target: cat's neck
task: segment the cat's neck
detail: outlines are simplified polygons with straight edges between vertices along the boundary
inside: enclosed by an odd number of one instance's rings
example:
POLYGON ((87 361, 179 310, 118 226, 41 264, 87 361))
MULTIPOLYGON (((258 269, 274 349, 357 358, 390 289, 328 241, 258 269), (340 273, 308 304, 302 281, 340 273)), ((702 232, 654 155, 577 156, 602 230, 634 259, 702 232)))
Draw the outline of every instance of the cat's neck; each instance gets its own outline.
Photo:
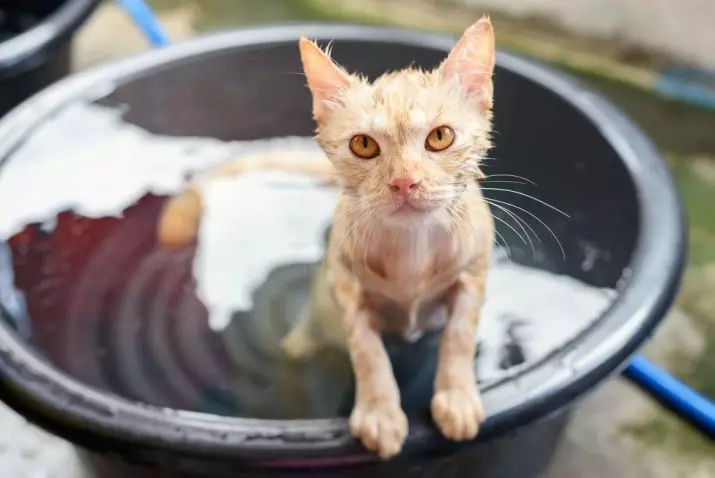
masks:
POLYGON ((384 217, 378 214, 369 219, 369 223, 358 223, 361 217, 358 213, 353 216, 352 224, 346 224, 351 235, 349 249, 343 251, 353 255, 352 261, 365 266, 369 276, 377 276, 406 285, 415 281, 428 281, 432 275, 443 269, 449 270, 454 265, 464 262, 464 258, 471 253, 475 235, 472 226, 474 222, 470 216, 473 212, 468 206, 469 197, 465 195, 453 207, 426 212, 414 212, 399 220, 384 217))

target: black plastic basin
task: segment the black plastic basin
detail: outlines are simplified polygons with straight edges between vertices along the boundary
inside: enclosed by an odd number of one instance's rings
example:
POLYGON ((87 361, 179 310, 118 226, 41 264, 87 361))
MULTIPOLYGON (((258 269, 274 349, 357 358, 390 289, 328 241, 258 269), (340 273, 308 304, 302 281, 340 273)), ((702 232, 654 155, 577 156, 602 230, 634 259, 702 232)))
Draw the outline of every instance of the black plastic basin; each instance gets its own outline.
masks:
POLYGON ((0 4, 0 92, 0 116, 33 94, 68 74, 70 69, 72 37, 98 4, 98 0, 3 0, 0 4))
MULTIPOLYGON (((229 32, 192 40, 68 78, 26 102, 0 121, 0 398, 34 422, 77 444, 96 476, 274 476, 280 470, 321 476, 536 477, 549 464, 574 401, 620 369, 651 333, 672 302, 683 267, 684 229, 680 205, 668 171, 652 145, 632 123, 597 95, 545 67, 505 53, 498 55, 495 90, 495 141, 484 188, 495 208, 501 245, 507 244, 511 254, 493 266, 477 366, 488 416, 477 442, 458 448, 440 438, 427 413, 437 340, 431 334, 413 344, 387 341, 410 420, 410 433, 401 457, 382 465, 350 436, 346 421, 352 401, 350 368, 339 352, 299 367, 276 358, 274 344, 305 302, 311 271, 319 259, 313 251, 301 259, 278 261, 247 288, 228 287, 229 301, 244 294, 252 306, 231 312, 230 325, 218 332, 207 323, 212 292, 250 272, 237 266, 210 288, 192 267, 200 254, 230 265, 237 249, 201 249, 201 242, 180 253, 157 248, 153 229, 161 205, 188 170, 236 153, 248 140, 294 136, 289 142, 304 144, 313 133, 309 94, 301 74, 296 40, 302 35, 334 42, 334 56, 349 69, 374 76, 409 64, 434 67, 454 44, 452 39, 420 32, 339 25, 298 25, 229 32)), ((240 242, 246 261, 273 252, 271 243, 304 240, 306 223, 315 222, 308 234, 324 236, 323 217, 306 200, 282 200, 273 212, 257 214, 225 237, 240 242), (272 216, 284 213, 306 218, 285 234, 261 235, 272 216)), ((268 206, 269 200, 233 202, 229 212, 239 218, 268 206)))

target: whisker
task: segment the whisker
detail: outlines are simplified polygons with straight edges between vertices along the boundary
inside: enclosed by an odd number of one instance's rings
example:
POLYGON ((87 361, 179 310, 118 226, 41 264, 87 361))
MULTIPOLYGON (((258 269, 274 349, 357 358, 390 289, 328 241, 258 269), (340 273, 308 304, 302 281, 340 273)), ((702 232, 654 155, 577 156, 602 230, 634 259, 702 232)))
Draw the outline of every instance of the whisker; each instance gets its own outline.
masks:
POLYGON ((296 71, 285 71, 280 74, 295 75, 303 77, 305 77, 306 76, 304 72, 296 71))
POLYGON ((545 227, 555 240, 561 250, 564 261, 566 257, 565 251, 561 243, 556 235, 550 227, 542 220, 537 216, 531 212, 519 206, 509 203, 505 201, 497 200, 492 198, 489 201, 497 202, 506 206, 512 207, 525 213, 532 217, 542 224, 545 227))
POLYGON ((544 201, 523 192, 506 189, 500 188, 480 188, 484 191, 497 191, 511 193, 525 197, 537 202, 561 214, 567 218, 571 218, 568 214, 544 201))
POLYGON ((450 232, 452 236, 452 240, 456 242, 458 236, 461 232, 463 227, 465 227, 465 221, 460 218, 457 218, 457 216, 464 216, 465 208, 463 204, 455 202, 447 205, 447 221, 450 232))
MULTIPOLYGON (((526 228, 533 233, 535 239, 540 243, 543 243, 539 235, 527 221, 520 216, 514 212, 504 208, 504 212, 511 215, 517 222, 521 222, 526 228)), ((492 204, 487 201, 487 203, 493 206, 497 206, 496 204, 492 204)))
MULTIPOLYGON (((511 250, 507 242, 498 230, 494 227, 494 232, 497 245, 499 245, 498 240, 502 240, 503 248, 506 249, 507 258, 511 264, 512 262, 512 255, 511 250)), ((480 209, 479 211, 483 214, 492 217, 492 218, 502 220, 496 217, 490 210, 484 210, 480 209)), ((512 228, 513 231, 518 235, 520 234, 512 228)), ((511 228, 508 224, 506 225, 511 228)))
POLYGON ((535 182, 529 179, 522 176, 511 174, 501 173, 497 173, 499 174, 493 174, 487 175, 487 179, 492 178, 502 177, 509 178, 513 178, 521 180, 535 186, 539 185, 535 182))
POLYGON ((490 205, 495 207, 502 211, 509 216, 513 218, 520 227, 529 241, 529 244, 532 250, 532 253, 535 257, 536 253, 535 248, 530 236, 527 231, 522 222, 531 230, 538 239, 538 236, 533 230, 529 224, 522 220, 520 221, 518 216, 509 211, 504 207, 497 204, 490 203, 486 201, 490 205))
MULTIPOLYGON (((492 214, 493 218, 499 221, 506 226, 516 234, 522 241, 526 246, 528 244, 526 239, 513 227, 504 220, 498 216, 492 214)), ((533 245, 532 243, 532 247, 533 249, 533 245)))
MULTIPOLYGON (((505 249, 506 257, 510 264, 512 264, 512 255, 511 250, 508 244, 500 233, 495 229, 495 234, 497 239, 501 240, 503 247, 501 244, 502 249, 505 249)), ((499 245, 498 241, 496 245, 499 245)))
POLYGON ((529 183, 522 181, 499 180, 493 181, 490 178, 492 177, 486 177, 482 182, 482 184, 518 184, 522 185, 529 184, 529 183))

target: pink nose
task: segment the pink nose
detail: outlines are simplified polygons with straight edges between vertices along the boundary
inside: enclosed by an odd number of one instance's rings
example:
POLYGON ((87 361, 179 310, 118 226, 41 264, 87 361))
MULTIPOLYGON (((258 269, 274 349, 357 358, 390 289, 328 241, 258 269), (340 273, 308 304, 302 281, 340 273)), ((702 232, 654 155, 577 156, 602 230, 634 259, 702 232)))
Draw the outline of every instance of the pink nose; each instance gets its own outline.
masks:
POLYGON ((391 180, 390 187, 393 191, 398 192, 402 196, 406 198, 411 192, 417 188, 420 182, 419 180, 412 176, 406 176, 391 180))

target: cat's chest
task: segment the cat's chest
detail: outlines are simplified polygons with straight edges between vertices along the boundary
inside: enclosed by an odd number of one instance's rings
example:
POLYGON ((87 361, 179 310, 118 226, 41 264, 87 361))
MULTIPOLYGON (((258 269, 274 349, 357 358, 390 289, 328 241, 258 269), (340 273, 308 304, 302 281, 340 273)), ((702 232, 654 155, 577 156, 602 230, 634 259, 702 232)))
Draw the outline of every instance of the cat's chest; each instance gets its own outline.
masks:
POLYGON ((380 234, 367 244, 360 278, 364 288, 385 296, 392 300, 407 306, 415 302, 422 302, 439 295, 453 283, 462 267, 463 257, 448 231, 432 230, 418 233, 405 233, 401 235, 380 234))

